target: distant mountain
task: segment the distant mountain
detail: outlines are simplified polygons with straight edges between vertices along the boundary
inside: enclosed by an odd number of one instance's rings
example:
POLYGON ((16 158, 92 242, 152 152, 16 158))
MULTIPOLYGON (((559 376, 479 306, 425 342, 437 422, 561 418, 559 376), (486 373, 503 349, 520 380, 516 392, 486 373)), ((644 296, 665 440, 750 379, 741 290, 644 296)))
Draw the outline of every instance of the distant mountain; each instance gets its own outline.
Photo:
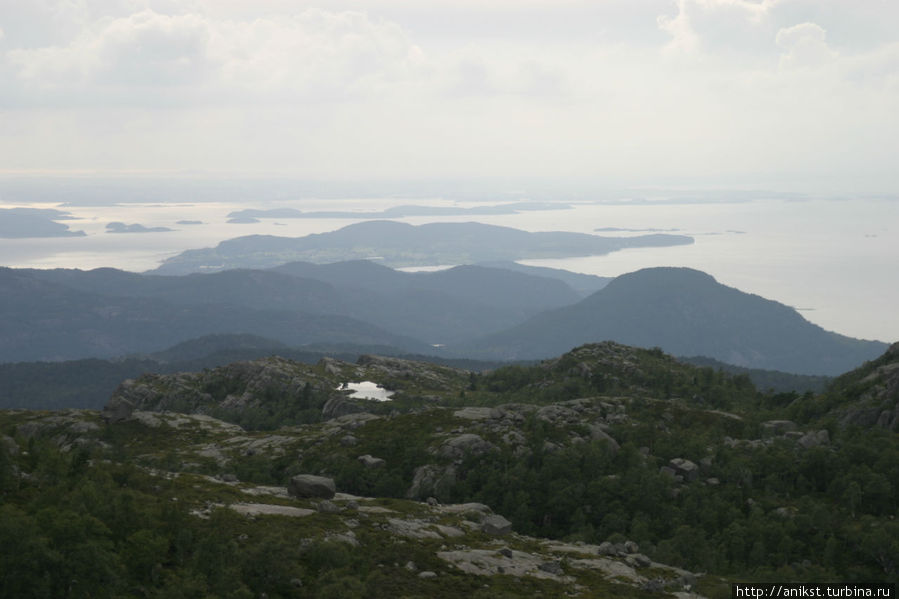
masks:
MULTIPOLYGON (((91 357, 109 357, 132 353, 155 351, 189 339, 215 333, 247 333, 268 337, 293 346, 317 342, 390 345, 414 352, 423 352, 430 346, 348 316, 271 308, 282 303, 287 308, 290 300, 268 295, 261 302, 268 308, 257 309, 233 303, 214 303, 224 298, 211 294, 183 303, 154 297, 116 296, 86 291, 42 278, 27 271, 0 268, 0 361, 64 360, 91 357)), ((263 294, 266 288, 249 286, 246 292, 263 294)), ((291 277, 274 273, 257 273, 262 275, 280 277, 289 282, 291 277)), ((130 275, 114 273, 114 277, 125 279, 130 275)))
POLYGON ((221 242, 216 248, 189 250, 166 260, 154 272, 158 274, 183 274, 193 272, 208 272, 238 268, 266 268, 294 261, 326 263, 360 259, 377 259, 389 267, 452 264, 471 264, 488 261, 510 261, 532 258, 552 258, 604 254, 630 247, 680 245, 693 243, 692 238, 680 235, 656 234, 631 237, 602 237, 597 235, 565 232, 542 232, 532 233, 511 228, 475 223, 433 223, 416 226, 392 221, 370 221, 347 226, 336 231, 293 238, 270 236, 245 236, 221 242))
POLYGON ((836 375, 882 353, 887 345, 873 341, 863 341, 832 333, 810 323, 791 307, 719 284, 708 274, 685 268, 650 268, 618 277, 603 289, 574 305, 546 312, 506 331, 486 336, 468 345, 452 348, 456 351, 472 351, 479 357, 515 359, 548 357, 578 344, 608 340, 644 347, 660 347, 670 354, 708 356, 734 365, 812 375, 836 375))
POLYGON ((331 264, 291 263, 269 271, 237 270, 179 276, 144 275, 105 268, 90 271, 70 270, 35 270, 21 271, 42 280, 86 292, 116 297, 151 298, 179 305, 219 304, 262 310, 274 310, 325 315, 341 315, 361 320, 398 335, 420 339, 430 344, 446 344, 509 327, 547 309, 572 304, 581 299, 577 293, 561 281, 509 271, 472 266, 462 266, 434 273, 403 273, 366 260, 331 264))
POLYGON ((527 274, 557 279, 565 283, 584 297, 604 288, 613 278, 579 273, 562 269, 524 265, 510 261, 501 261, 497 262, 484 262, 478 266, 510 270, 527 274))
POLYGON ((689 357, 678 357, 679 361, 701 367, 711 368, 735 375, 744 374, 749 377, 757 389, 761 391, 779 393, 788 393, 793 392, 801 394, 808 392, 820 393, 826 389, 833 377, 822 375, 804 375, 771 370, 767 370, 741 367, 703 356, 693 356, 689 357))
POLYGON ((387 295, 395 296, 414 290, 438 293, 484 307, 497 307, 506 310, 542 311, 549 308, 575 303, 579 299, 578 295, 569 285, 556 278, 515 271, 508 268, 464 265, 434 272, 401 272, 364 259, 323 265, 304 262, 296 262, 274 267, 274 271, 326 282, 336 286, 360 288, 387 295))

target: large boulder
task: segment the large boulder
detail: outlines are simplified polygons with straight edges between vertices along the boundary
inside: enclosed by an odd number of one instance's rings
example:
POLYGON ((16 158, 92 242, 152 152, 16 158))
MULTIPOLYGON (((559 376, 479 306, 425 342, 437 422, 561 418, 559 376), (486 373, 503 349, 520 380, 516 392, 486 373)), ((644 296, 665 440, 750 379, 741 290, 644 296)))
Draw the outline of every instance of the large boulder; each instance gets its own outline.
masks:
POLYGON ((603 430, 603 428, 598 424, 591 424, 589 428, 591 440, 596 441, 604 441, 611 452, 615 453, 620 449, 620 445, 616 440, 603 430))
POLYGON ((684 480, 689 482, 697 479, 699 474, 699 466, 693 462, 684 458, 674 458, 669 461, 669 467, 674 470, 675 474, 682 476, 684 480))
POLYGON ((480 530, 485 533, 494 536, 504 536, 510 533, 512 529, 512 523, 502 516, 497 514, 485 516, 480 525, 480 530))
POLYGON ((301 474, 291 477, 288 486, 288 492, 291 496, 299 498, 318 498, 329 499, 333 498, 336 492, 336 488, 333 479, 325 477, 307 474, 301 474))
POLYGON ((113 395, 104 408, 102 412, 102 416, 107 422, 112 423, 128 420, 134 412, 135 406, 132 402, 118 395, 113 395))
POLYGON ((363 464, 367 468, 379 468, 384 467, 386 463, 384 459, 371 456, 370 454, 367 454, 358 456, 358 461, 363 464))
POLYGON ((444 468, 436 465, 427 464, 416 468, 413 475, 413 482, 406 494, 406 498, 422 500, 430 496, 443 500, 449 498, 451 489, 456 484, 456 469, 451 465, 444 468))

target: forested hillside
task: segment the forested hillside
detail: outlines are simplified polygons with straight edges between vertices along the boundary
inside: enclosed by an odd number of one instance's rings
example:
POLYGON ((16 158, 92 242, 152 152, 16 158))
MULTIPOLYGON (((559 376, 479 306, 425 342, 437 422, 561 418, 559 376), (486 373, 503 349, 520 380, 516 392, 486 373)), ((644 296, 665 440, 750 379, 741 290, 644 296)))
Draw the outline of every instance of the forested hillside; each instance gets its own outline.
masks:
POLYGON ((314 366, 272 357, 194 373, 148 376, 123 383, 103 413, 7 411, 0 414, 0 539, 6 596, 84 596, 102 587, 109 596, 333 597, 444 596, 625 595, 689 589, 710 596, 729 596, 729 581, 897 581, 899 445, 896 434, 896 346, 880 359, 836 381, 824 394, 758 393, 747 377, 683 364, 660 352, 608 343, 584 346, 535 366, 507 366, 485 374, 395 358, 364 356, 354 364, 326 358, 314 366), (331 500, 289 496, 287 483, 300 474, 328 477, 338 492, 331 500), (343 383, 373 381, 395 392, 386 402, 351 398, 343 383), (875 408, 880 411, 874 421, 857 416, 875 408))

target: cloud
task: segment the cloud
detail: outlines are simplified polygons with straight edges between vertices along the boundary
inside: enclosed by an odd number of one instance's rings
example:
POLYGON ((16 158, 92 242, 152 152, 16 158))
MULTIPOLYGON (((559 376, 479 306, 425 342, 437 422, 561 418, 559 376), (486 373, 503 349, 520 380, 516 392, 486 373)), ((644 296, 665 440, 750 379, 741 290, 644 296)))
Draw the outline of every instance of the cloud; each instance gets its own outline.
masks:
POLYGON ((498 176, 612 177, 641 181, 646 177, 743 177, 754 185, 767 173, 801 173, 814 182, 820 173, 854 173, 861 164, 884 180, 897 181, 889 153, 899 151, 899 37, 891 25, 899 15, 899 3, 882 0, 587 0, 331 0, 323 10, 306 0, 36 0, 3 4, 0 15, 6 35, 0 48, 0 163, 8 169, 207 169, 214 172, 283 173, 316 178, 498 176))
POLYGON ((699 50, 733 52, 757 50, 761 44, 766 43, 767 31, 766 22, 772 7, 776 5, 778 0, 749 1, 745 0, 677 0, 675 16, 664 14, 657 16, 658 27, 672 36, 666 47, 668 51, 693 53, 699 50))
POLYGON ((781 66, 785 68, 793 68, 814 67, 829 63, 837 57, 837 53, 828 47, 826 39, 826 31, 820 26, 814 23, 803 23, 787 28, 780 29, 776 36, 776 44, 784 50, 780 60, 781 66))
POLYGON ((124 17, 101 19, 66 45, 15 49, 8 52, 6 57, 20 82, 32 90, 82 94, 102 92, 104 99, 147 100, 148 89, 186 103, 228 94, 291 96, 322 99, 346 96, 411 76, 423 62, 423 52, 409 41, 400 27, 391 22, 369 19, 366 14, 357 12, 332 13, 311 8, 292 17, 220 22, 198 14, 165 15, 147 9, 124 17))

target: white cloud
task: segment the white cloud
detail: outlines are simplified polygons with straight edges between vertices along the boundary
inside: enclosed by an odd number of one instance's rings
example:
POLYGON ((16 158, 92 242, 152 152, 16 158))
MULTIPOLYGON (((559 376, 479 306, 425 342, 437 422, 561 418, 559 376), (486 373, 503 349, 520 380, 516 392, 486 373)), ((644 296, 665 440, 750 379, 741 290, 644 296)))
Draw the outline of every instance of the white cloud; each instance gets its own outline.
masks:
POLYGON ((267 94, 322 98, 349 96, 382 83, 409 78, 424 61, 422 50, 409 42, 401 28, 394 23, 369 19, 366 14, 354 12, 333 13, 312 9, 287 18, 244 21, 214 21, 196 14, 166 15, 147 10, 124 17, 100 20, 67 45, 12 50, 6 55, 18 78, 28 86, 42 92, 50 90, 109 98, 109 91, 130 101, 148 100, 148 88, 173 96, 172 87, 182 87, 185 94, 175 98, 185 102, 244 93, 258 98, 267 94))
POLYGON ((877 172, 882 180, 897 181, 889 152, 899 153, 899 37, 879 21, 889 22, 899 3, 831 0, 500 0, 332 0, 323 11, 310 0, 33 0, 0 7, 6 35, 0 47, 0 163, 21 168, 183 168, 280 172, 317 177, 493 175, 608 176, 630 181, 686 175, 738 179, 762 186, 765 175, 787 172, 814 181, 820 173, 877 172), (863 34, 876 29, 873 42, 863 34))
POLYGON ((784 50, 780 60, 781 66, 785 68, 796 68, 820 66, 832 62, 838 55, 828 47, 826 39, 826 30, 814 23, 802 23, 788 28, 780 29, 776 36, 776 44, 784 50))

